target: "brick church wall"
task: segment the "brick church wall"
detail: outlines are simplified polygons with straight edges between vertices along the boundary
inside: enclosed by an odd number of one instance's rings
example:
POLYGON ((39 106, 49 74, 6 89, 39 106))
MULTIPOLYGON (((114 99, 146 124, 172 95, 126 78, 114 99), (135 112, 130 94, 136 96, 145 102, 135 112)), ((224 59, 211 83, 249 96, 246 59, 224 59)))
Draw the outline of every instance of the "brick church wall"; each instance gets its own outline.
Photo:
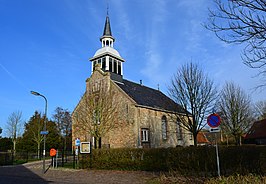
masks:
MULTIPOLYGON (((120 103, 119 114, 119 118, 114 118, 115 124, 118 125, 101 138, 103 147, 117 148, 126 147, 136 148, 139 147, 149 147, 153 148, 164 147, 174 147, 178 145, 191 145, 193 140, 190 140, 187 132, 183 130, 183 140, 177 140, 177 124, 171 118, 168 112, 162 110, 145 107, 138 105, 121 89, 110 79, 110 75, 101 71, 96 69, 89 79, 86 80, 86 91, 90 90, 104 86, 114 91, 115 97, 120 103), (142 145, 141 138, 141 128, 145 128, 149 130, 149 142, 142 145), (165 116, 167 120, 167 138, 165 139, 162 138, 162 117, 165 116)), ((90 137, 89 133, 83 130, 75 128, 75 121, 73 118, 73 128, 72 137, 73 145, 76 138, 80 138, 81 141, 89 141, 91 136, 90 137)), ((83 103, 82 102, 82 98, 73 113, 73 114, 79 110, 79 104, 83 103)))

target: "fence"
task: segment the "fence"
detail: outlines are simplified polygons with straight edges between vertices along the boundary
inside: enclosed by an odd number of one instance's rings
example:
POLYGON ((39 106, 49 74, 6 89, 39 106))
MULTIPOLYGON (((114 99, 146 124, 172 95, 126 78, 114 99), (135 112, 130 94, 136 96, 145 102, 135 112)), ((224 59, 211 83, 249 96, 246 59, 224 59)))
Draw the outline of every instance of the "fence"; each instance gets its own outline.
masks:
MULTIPOLYGON (((43 159, 42 154, 41 156, 36 153, 32 153, 27 151, 19 151, 14 154, 15 153, 8 151, 10 152, 0 152, 0 166, 7 165, 13 165, 25 163, 30 161, 41 160, 43 159)), ((57 150, 57 165, 60 166, 64 167, 65 163, 73 162, 73 155, 72 151, 67 151, 57 150)), ((51 158, 49 152, 46 152, 46 159, 47 159, 51 158)))
POLYGON ((1 167, 3 165, 9 165, 13 163, 13 157, 12 153, 8 152, 0 152, 0 163, 1 167))

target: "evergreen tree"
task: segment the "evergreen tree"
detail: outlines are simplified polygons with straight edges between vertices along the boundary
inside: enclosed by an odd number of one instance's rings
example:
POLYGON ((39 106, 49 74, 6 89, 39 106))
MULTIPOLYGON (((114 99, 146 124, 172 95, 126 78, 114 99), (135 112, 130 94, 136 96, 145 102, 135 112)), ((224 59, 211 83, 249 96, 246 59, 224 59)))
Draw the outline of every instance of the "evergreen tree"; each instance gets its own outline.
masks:
MULTIPOLYGON (((39 113, 36 110, 34 114, 26 124, 25 122, 25 130, 21 142, 20 140, 19 148, 26 151, 32 152, 36 152, 39 158, 40 154, 42 153, 44 136, 39 133, 43 130, 44 124, 44 118, 46 118, 39 113)), ((59 146, 59 141, 60 137, 55 123, 52 121, 45 121, 47 122, 46 126, 49 133, 46 137, 46 150, 50 151, 50 148, 56 148, 56 150, 59 146)))

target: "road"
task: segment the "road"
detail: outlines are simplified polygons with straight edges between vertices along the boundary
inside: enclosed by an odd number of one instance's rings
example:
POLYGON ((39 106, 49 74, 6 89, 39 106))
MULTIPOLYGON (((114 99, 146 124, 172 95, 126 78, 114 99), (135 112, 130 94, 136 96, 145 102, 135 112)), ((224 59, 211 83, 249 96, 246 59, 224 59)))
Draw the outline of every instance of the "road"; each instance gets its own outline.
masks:
POLYGON ((94 184, 120 184, 124 183, 131 184, 140 184, 145 183, 150 180, 156 177, 153 173, 136 171, 118 171, 96 170, 83 170, 65 169, 61 168, 57 169, 49 168, 45 174, 42 173, 42 162, 33 163, 15 166, 4 166, 0 167, 0 184, 37 184, 35 183, 42 184, 52 183, 55 184, 87 184, 93 183, 94 184))

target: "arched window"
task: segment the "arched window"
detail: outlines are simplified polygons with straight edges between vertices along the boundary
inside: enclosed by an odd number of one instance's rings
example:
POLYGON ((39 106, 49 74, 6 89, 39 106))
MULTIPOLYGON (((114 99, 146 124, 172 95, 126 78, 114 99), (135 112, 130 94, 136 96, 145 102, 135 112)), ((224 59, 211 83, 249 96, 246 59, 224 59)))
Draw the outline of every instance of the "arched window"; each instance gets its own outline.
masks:
POLYGON ((167 120, 166 116, 163 116, 162 119, 162 139, 165 140, 167 139, 167 120))
POLYGON ((106 46, 109 46, 109 40, 106 41, 106 46))
POLYGON ((176 130, 177 134, 177 138, 178 140, 182 140, 183 139, 183 135, 181 134, 183 134, 182 130, 181 123, 180 121, 177 121, 177 132, 176 130))

